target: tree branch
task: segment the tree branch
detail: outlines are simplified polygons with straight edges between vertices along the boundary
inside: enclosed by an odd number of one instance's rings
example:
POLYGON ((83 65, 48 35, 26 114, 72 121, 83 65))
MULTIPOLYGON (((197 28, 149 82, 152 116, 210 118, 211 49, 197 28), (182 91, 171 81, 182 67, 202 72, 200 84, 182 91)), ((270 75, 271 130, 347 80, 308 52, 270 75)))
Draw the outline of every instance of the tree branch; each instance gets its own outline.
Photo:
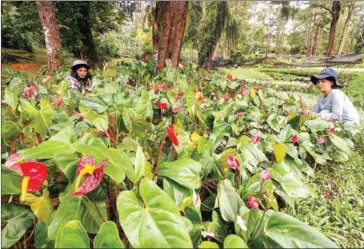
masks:
POLYGON ((332 11, 332 10, 321 4, 311 4, 312 7, 317 7, 322 8, 326 10, 332 15, 334 14, 332 11))

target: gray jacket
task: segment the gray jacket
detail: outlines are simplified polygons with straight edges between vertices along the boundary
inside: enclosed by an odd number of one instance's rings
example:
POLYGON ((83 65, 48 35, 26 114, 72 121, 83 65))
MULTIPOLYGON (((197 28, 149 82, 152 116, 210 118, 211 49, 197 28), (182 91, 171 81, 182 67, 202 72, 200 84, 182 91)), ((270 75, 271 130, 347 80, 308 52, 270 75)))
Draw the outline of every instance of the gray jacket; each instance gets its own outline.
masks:
POLYGON ((317 103, 314 108, 315 113, 320 113, 323 118, 337 120, 342 120, 346 122, 351 122, 359 124, 359 116, 358 112, 350 100, 345 93, 338 89, 333 89, 330 94, 326 98, 324 95, 320 96, 317 103))

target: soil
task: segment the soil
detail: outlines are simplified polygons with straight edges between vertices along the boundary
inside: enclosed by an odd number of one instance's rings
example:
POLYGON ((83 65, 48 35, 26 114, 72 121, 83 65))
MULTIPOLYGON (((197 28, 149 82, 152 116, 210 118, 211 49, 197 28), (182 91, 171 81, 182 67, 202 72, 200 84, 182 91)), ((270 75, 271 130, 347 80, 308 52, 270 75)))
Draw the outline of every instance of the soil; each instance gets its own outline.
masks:
MULTIPOLYGON (((11 70, 18 71, 37 71, 44 65, 37 63, 9 63, 8 65, 13 69, 11 70)), ((2 65, 3 67, 3 64, 2 65)))

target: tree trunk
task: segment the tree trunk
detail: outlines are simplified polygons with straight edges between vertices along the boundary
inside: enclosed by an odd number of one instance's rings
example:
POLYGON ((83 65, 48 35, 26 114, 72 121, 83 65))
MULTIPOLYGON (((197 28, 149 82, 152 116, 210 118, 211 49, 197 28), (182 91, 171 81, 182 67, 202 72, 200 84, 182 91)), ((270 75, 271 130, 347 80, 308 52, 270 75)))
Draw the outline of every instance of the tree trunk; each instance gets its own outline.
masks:
POLYGON ((316 27, 314 34, 313 41, 312 51, 312 55, 316 56, 318 51, 317 48, 318 50, 319 45, 319 41, 321 30, 321 28, 320 27, 316 27))
POLYGON ((81 17, 80 32, 81 32, 83 36, 81 39, 81 41, 86 48, 85 53, 86 56, 89 60, 90 65, 93 66, 98 66, 102 63, 99 59, 95 43, 92 32, 92 27, 90 21, 89 23, 90 17, 90 2, 85 2, 88 4, 83 8, 81 9, 82 19, 81 17))
POLYGON ((312 12, 311 15, 310 23, 309 24, 307 34, 307 39, 306 48, 307 48, 306 52, 306 56, 311 56, 312 38, 314 25, 315 13, 312 12))
POLYGON ((220 38, 218 38, 218 39, 214 41, 214 43, 211 48, 207 57, 205 60, 204 64, 204 68, 209 69, 210 69, 212 65, 211 63, 215 58, 217 53, 218 47, 220 43, 220 38))
POLYGON ((36 1, 42 26, 44 34, 47 56, 48 67, 52 70, 56 70, 60 67, 62 62, 61 45, 61 41, 58 26, 56 20, 54 9, 54 5, 49 1, 36 1))
POLYGON ((337 54, 340 55, 342 54, 345 43, 347 37, 349 24, 350 22, 354 7, 355 3, 355 1, 352 1, 349 6, 348 10, 348 14, 344 25, 342 37, 341 38, 339 47, 338 52, 337 54))
POLYGON ((329 38, 328 48, 327 52, 327 56, 332 56, 332 52, 333 53, 335 39, 336 27, 340 16, 341 4, 339 1, 333 1, 332 6, 331 12, 332 16, 332 19, 330 27, 329 38))
POLYGON ((165 2, 159 1, 161 2, 157 2, 155 13, 155 25, 153 25, 153 41, 154 49, 157 49, 158 53, 157 68, 158 70, 164 67, 167 59, 171 59, 172 65, 173 67, 177 67, 179 63, 181 49, 182 49, 183 38, 186 21, 186 17, 188 8, 188 2, 176 1, 178 2, 171 1, 165 2))

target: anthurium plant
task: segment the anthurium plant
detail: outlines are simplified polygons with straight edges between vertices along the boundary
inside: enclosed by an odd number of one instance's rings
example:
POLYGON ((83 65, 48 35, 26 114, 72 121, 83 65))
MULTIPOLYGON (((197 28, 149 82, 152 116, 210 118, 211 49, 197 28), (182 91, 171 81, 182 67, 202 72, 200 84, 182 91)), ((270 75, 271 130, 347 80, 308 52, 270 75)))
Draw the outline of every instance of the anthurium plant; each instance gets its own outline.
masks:
POLYGON ((279 99, 274 91, 248 86, 229 75, 222 75, 217 72, 196 71, 188 62, 178 68, 166 67, 156 77, 150 62, 134 61, 131 66, 125 65, 94 74, 94 91, 84 96, 67 88, 66 72, 58 72, 51 84, 45 86, 27 82, 25 76, 14 73, 6 81, 7 86, 2 113, 2 197, 3 201, 2 212, 2 247, 10 247, 31 237, 37 248, 59 248, 66 247, 89 248, 145 248, 152 247, 173 248, 269 248, 273 247, 302 248, 335 248, 335 244, 316 229, 285 213, 285 206, 294 206, 297 199, 317 195, 306 180, 314 174, 314 168, 332 161, 345 161, 350 158, 353 145, 350 135, 336 122, 322 120, 311 113, 296 96, 279 99))

